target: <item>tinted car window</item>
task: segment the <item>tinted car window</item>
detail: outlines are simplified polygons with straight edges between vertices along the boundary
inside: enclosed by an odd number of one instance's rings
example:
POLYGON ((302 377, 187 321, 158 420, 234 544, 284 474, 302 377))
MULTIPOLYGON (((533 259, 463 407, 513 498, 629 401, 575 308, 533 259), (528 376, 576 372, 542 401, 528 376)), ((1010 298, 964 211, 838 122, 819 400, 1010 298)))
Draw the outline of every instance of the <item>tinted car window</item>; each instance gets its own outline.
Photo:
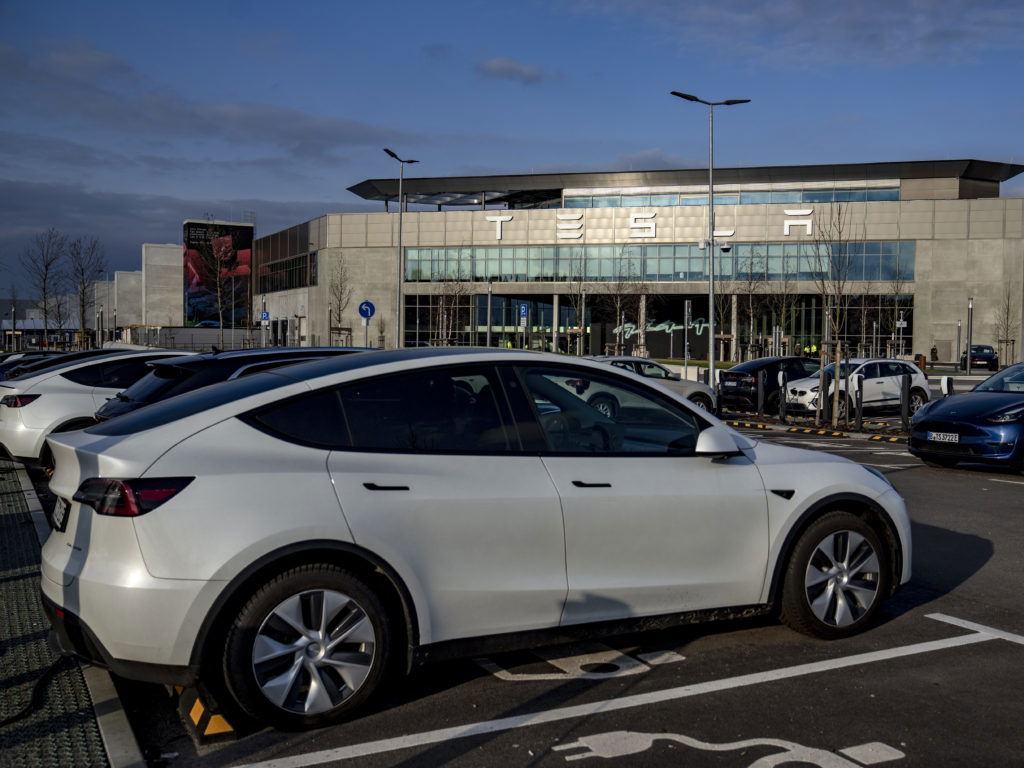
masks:
POLYGON ((876 379, 881 377, 881 375, 878 363, 867 363, 857 371, 866 378, 864 379, 876 379))
POLYGON ((561 454, 601 453, 620 454, 688 455, 693 453, 701 425, 694 414, 629 384, 580 369, 529 369, 524 372, 526 387, 535 407, 537 418, 547 439, 548 451, 561 454), (600 407, 612 397, 616 404, 612 415, 600 407))
POLYGON ((192 371, 171 365, 157 365, 123 392, 125 398, 138 402, 149 402, 164 398, 193 376, 192 371))
POLYGON ((340 388, 340 395, 353 449, 411 452, 506 452, 512 448, 511 437, 502 417, 497 395, 500 390, 493 369, 454 367, 420 371, 359 382, 340 388))
POLYGON ((61 377, 78 384, 91 387, 99 386, 103 379, 102 373, 99 367, 95 365, 88 365, 62 373, 61 377))
POLYGON ((103 363, 95 367, 99 370, 101 377, 100 386, 105 388, 124 389, 130 386, 143 376, 150 371, 148 362, 159 357, 140 357, 123 360, 116 360, 103 363))
POLYGON ((242 419, 276 436, 299 443, 328 448, 348 446, 351 442, 342 412, 338 389, 334 388, 294 398, 246 416, 242 419))

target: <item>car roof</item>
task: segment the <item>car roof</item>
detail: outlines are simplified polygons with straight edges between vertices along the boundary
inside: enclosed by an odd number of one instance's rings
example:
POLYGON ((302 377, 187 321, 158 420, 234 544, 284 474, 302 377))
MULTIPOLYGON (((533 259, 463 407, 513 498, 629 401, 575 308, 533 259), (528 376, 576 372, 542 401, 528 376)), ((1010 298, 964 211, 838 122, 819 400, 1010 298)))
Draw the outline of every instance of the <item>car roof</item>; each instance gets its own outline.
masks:
POLYGON ((62 358, 58 358, 50 365, 43 367, 30 369, 19 375, 5 380, 4 384, 11 386, 18 386, 26 382, 71 370, 109 361, 110 359, 138 356, 154 353, 185 356, 192 353, 160 348, 119 348, 103 350, 101 354, 92 355, 69 360, 62 358))
POLYGON ((174 367, 185 369, 215 367, 219 364, 225 364, 232 368, 252 362, 268 361, 293 357, 301 358, 323 356, 340 356, 351 353, 375 351, 375 348, 365 347, 336 347, 279 347, 225 351, 197 354, 175 359, 153 361, 152 366, 174 367))

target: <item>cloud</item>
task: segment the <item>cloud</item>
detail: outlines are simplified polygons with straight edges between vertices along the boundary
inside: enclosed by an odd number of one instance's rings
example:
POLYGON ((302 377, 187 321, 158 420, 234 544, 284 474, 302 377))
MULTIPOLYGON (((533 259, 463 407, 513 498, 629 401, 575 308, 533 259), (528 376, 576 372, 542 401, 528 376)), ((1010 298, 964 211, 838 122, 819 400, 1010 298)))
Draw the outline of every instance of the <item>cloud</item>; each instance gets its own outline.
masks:
POLYGON ((676 0, 579 0, 571 6, 576 13, 626 16, 660 31, 666 41, 685 40, 688 48, 725 50, 734 56, 783 64, 822 67, 858 62, 883 67, 919 60, 968 60, 984 52, 1019 49, 1024 28, 1024 5, 1016 0, 912 0, 894 3, 889 0, 864 0, 854 3, 827 3, 816 0, 775 0, 769 3, 752 3, 747 0, 696 0, 682 4, 676 0))
POLYGON ((498 79, 505 79, 517 81, 527 85, 531 85, 539 83, 546 79, 545 73, 538 67, 526 65, 511 58, 498 57, 486 61, 478 62, 474 65, 475 72, 483 76, 498 79))
POLYGON ((33 235, 53 227, 71 236, 96 236, 103 244, 111 270, 140 270, 141 243, 181 243, 181 223, 187 218, 203 218, 206 213, 222 219, 240 219, 245 211, 255 212, 258 235, 270 234, 327 213, 350 212, 379 212, 382 206, 366 202, 310 201, 284 203, 259 199, 187 199, 168 196, 99 192, 73 184, 28 182, 0 179, 0 198, 6 202, 0 209, 0 249, 6 269, 0 276, 0 292, 6 292, 10 282, 22 282, 17 260, 33 235))
POLYGON ((84 126, 114 132, 130 144, 138 143, 140 135, 148 141, 163 139, 182 142, 219 143, 235 148, 261 148, 306 161, 336 160, 340 149, 347 146, 370 146, 388 142, 411 142, 414 137, 408 133, 340 116, 325 116, 264 103, 199 101, 145 79, 120 58, 80 43, 39 53, 0 44, 0 70, 6 74, 0 86, 0 115, 10 119, 59 120, 60 126, 84 126))

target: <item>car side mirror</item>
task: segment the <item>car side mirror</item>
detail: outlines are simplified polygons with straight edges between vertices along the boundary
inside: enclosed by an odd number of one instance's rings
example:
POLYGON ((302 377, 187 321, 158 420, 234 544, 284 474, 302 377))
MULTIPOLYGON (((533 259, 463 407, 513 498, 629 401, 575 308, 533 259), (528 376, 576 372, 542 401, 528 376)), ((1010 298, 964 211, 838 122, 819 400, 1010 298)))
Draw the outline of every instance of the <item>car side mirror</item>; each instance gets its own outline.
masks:
POLYGON ((943 396, 948 396, 954 394, 954 381, 952 376, 943 376, 940 380, 940 389, 943 396))
POLYGON ((733 436, 732 432, 723 426, 712 426, 702 431, 697 438, 694 455, 721 458, 742 455, 742 452, 733 436))

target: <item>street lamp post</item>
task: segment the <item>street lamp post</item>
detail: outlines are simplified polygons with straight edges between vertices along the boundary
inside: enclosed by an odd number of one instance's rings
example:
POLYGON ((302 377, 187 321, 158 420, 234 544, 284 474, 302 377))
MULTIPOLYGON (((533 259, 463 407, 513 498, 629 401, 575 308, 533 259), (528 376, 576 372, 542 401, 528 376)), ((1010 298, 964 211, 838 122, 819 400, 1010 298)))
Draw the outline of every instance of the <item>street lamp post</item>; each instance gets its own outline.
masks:
POLYGON ((732 99, 716 102, 709 102, 693 95, 672 91, 671 95, 687 100, 704 104, 709 107, 708 186, 709 215, 708 222, 708 234, 706 245, 708 252, 708 326, 709 334, 708 383, 714 388, 716 379, 715 372, 715 345, 714 288, 715 273, 714 268, 715 249, 714 234, 714 205, 713 172, 714 159, 713 150, 713 106, 727 106, 745 103, 749 103, 751 99, 732 99))
POLYGON ((967 327, 966 354, 965 358, 966 368, 966 375, 970 376, 972 371, 971 362, 971 349, 973 341, 973 297, 969 297, 968 302, 967 327))
POLYGON ((487 320, 486 341, 486 345, 489 349, 492 344, 492 291, 493 289, 492 282, 488 280, 487 291, 487 320))
POLYGON ((402 317, 403 313, 402 302, 402 290, 404 278, 404 256, 402 248, 403 226, 403 215, 405 204, 403 192, 404 174, 404 165, 420 162, 413 159, 402 159, 394 152, 387 148, 382 148, 385 153, 400 163, 400 175, 398 192, 399 204, 398 235, 397 249, 398 253, 398 273, 397 278, 395 323, 396 343, 396 348, 403 348, 403 335, 402 317))

